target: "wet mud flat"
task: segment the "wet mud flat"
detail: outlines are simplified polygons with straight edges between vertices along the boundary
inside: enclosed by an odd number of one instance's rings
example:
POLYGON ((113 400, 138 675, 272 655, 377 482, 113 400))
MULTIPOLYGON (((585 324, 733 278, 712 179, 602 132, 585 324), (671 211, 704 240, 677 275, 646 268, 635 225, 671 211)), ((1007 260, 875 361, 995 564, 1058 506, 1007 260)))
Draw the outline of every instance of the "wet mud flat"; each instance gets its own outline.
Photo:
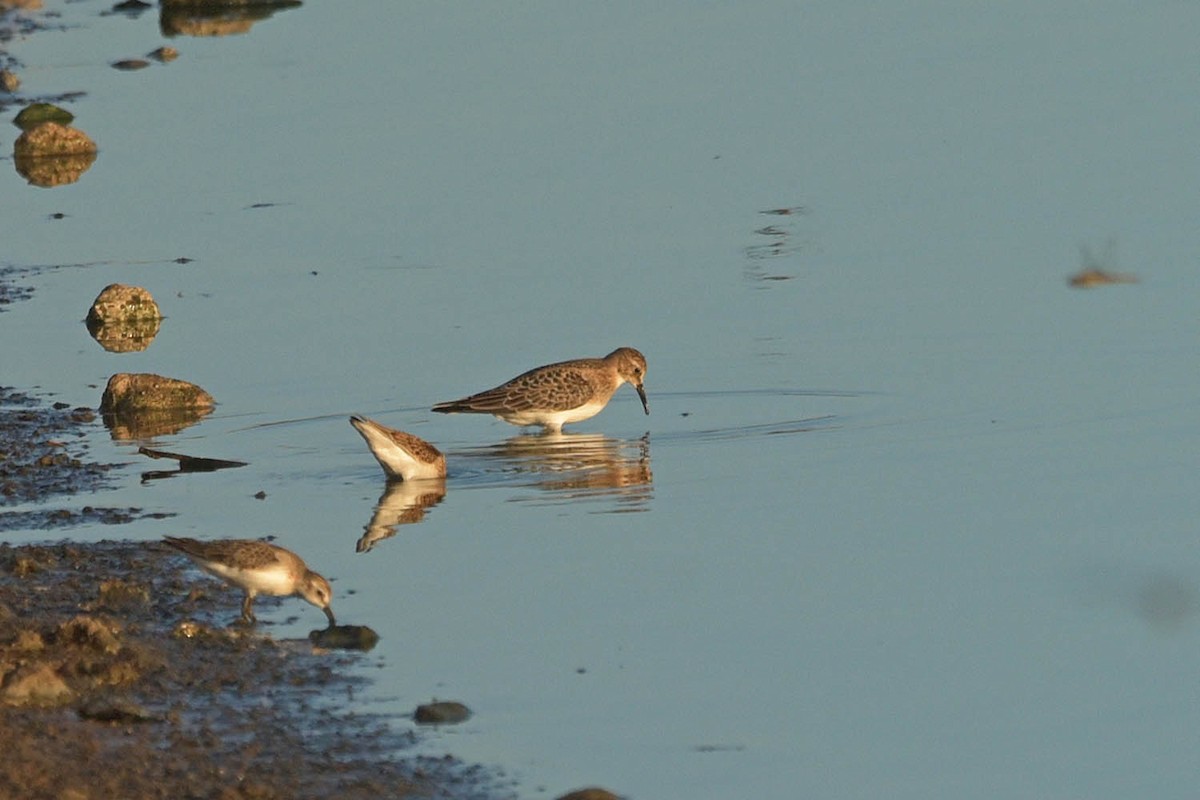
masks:
POLYGON ((500 797, 492 775, 447 758, 400 757, 397 752, 414 741, 411 733, 392 730, 385 718, 344 712, 336 702, 364 688, 347 668, 364 655, 319 650, 306 641, 277 641, 261 630, 221 624, 236 614, 237 594, 206 578, 158 543, 108 542, 0 545, 0 740, 7 750, 0 762, 0 798, 221 798, 225 800, 270 800, 275 798, 500 797))

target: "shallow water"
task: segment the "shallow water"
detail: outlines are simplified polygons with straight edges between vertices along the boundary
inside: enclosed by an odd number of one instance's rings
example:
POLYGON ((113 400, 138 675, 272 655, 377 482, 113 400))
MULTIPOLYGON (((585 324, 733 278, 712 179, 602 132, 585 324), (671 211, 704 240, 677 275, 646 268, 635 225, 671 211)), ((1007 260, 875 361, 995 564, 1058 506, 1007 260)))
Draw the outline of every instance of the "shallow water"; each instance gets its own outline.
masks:
MULTIPOLYGON (((97 426, 93 456, 129 463, 118 491, 77 501, 179 513, 174 519, 72 529, 77 538, 276 535, 334 581, 338 619, 380 632, 372 707, 407 709, 434 696, 465 701, 477 713, 467 725, 436 732, 426 746, 508 769, 529 797, 596 782, 633 797, 1191 796, 1200 555, 1193 540, 1197 511, 1197 167, 1193 6, 1044 3, 986 11, 866 5, 610 6, 305 3, 230 37, 173 37, 180 60, 131 73, 106 66, 164 44, 155 16, 106 16, 107 4, 49 3, 65 28, 14 41, 27 96, 86 90, 70 107, 101 153, 75 185, 39 190, 0 164, 5 265, 71 265, 37 274, 34 297, 0 314, 0 381, 94 407, 110 373, 148 370, 199 383, 220 403, 204 422, 142 445, 249 463, 248 467, 141 482, 141 472, 163 468, 97 426), (488 418, 431 415, 429 405, 496 384, 537 363, 604 353, 622 344, 647 353, 650 417, 625 387, 604 412, 553 443, 488 418), (363 413, 438 443, 451 459, 444 493, 392 494, 347 416, 363 413), (116 280, 149 288, 167 317, 144 353, 105 353, 81 323, 99 289, 116 280), (1114 269, 1139 275, 1141 283, 1080 291, 1065 286, 1085 245, 1097 252, 1115 238, 1114 269)), ((301 635, 323 618, 292 600, 272 613, 279 635, 301 635)))

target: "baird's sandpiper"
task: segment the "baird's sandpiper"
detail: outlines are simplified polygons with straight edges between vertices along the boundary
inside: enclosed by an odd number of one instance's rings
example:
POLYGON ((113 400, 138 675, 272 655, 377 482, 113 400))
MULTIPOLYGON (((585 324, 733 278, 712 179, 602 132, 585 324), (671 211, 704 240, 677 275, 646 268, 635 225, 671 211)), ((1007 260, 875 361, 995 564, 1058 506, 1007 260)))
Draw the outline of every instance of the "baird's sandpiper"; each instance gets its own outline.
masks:
POLYGON ((388 477, 405 481, 442 478, 446 476, 445 457, 435 446, 416 436, 400 430, 388 427, 368 418, 354 414, 349 421, 361 435, 388 477))
POLYGON ((246 594, 242 606, 242 619, 248 623, 256 622, 252 607, 254 598, 259 594, 282 596, 297 595, 321 609, 328 618, 330 627, 336 624, 331 607, 332 591, 329 583, 324 577, 309 569, 301 558, 287 549, 259 540, 221 540, 203 541, 179 537, 164 537, 165 543, 186 555, 205 571, 232 585, 242 588, 246 594))
POLYGON ((643 383, 647 365, 645 357, 638 350, 622 346, 604 357, 565 361, 532 369, 495 388, 453 401, 438 403, 431 410, 443 413, 477 413, 490 414, 517 426, 539 425, 551 432, 560 432, 563 425, 588 419, 603 409, 617 389, 627 381, 637 390, 647 416, 649 409, 643 383))

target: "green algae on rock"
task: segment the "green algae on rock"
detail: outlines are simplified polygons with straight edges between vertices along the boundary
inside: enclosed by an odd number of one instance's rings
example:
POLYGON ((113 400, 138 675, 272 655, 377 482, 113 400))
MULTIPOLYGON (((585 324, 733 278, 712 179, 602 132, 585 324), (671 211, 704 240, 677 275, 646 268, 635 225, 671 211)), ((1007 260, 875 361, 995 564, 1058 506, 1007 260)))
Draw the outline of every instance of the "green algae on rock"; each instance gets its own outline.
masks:
POLYGON ((54 104, 42 102, 29 104, 17 114, 13 121, 16 126, 26 130, 46 122, 52 122, 62 125, 69 125, 74 119, 74 114, 54 104))

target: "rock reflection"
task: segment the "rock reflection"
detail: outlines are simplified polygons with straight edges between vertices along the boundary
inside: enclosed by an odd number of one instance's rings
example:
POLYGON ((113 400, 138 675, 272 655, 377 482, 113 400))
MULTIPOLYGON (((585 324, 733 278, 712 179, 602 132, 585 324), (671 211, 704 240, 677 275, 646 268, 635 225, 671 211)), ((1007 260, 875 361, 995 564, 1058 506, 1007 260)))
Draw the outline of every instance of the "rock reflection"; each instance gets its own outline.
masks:
POLYGON ((469 452, 473 456, 504 461, 532 486, 555 495, 562 501, 613 498, 621 503, 620 511, 644 511, 653 497, 648 434, 636 440, 620 440, 597 434, 562 433, 517 435, 501 443, 469 452))
POLYGON ((227 36, 247 33, 254 23, 269 18, 277 11, 300 6, 300 0, 248 0, 234 4, 220 0, 162 0, 160 14, 160 29, 165 36, 183 35, 201 37, 227 36))
POLYGON ((89 318, 86 323, 90 335, 104 350, 115 353, 138 352, 146 350, 158 334, 161 324, 161 318, 143 319, 110 324, 96 322, 89 318))
POLYGON ((400 525, 420 523, 424 518, 427 510, 441 502, 447 492, 444 478, 414 481, 392 481, 387 484, 374 509, 373 515, 356 545, 356 551, 362 553, 371 550, 378 541, 395 536, 400 525))

